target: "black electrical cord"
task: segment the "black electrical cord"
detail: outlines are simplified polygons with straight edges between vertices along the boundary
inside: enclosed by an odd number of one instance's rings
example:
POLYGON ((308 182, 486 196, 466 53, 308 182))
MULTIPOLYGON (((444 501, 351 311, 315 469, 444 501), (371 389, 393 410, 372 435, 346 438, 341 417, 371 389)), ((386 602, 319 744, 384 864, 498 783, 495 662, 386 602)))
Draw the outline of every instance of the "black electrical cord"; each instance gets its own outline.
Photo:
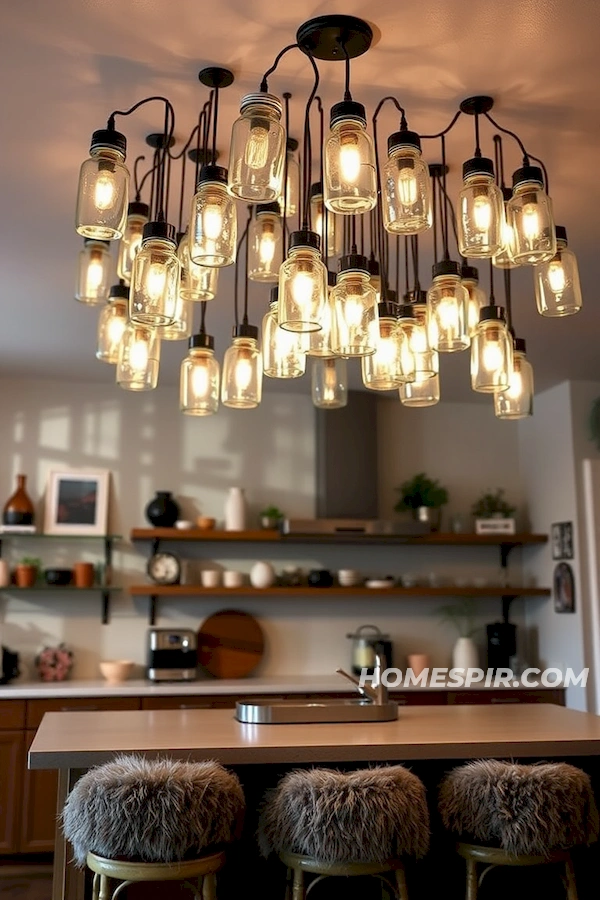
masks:
POLYGON ((285 54, 291 50, 296 48, 300 49, 297 43, 289 44, 279 52, 275 59, 273 64, 265 73, 261 81, 260 90, 263 94, 268 92, 268 85, 267 81, 269 76, 274 73, 277 68, 280 61, 285 54))
POLYGON ((141 155, 135 159, 133 169, 134 180, 135 196, 136 202, 140 202, 140 186, 138 176, 138 167, 139 163, 145 160, 145 156, 141 155))
POLYGON ((310 189, 312 156, 311 151, 310 112, 313 101, 317 93, 320 78, 318 69, 312 56, 308 53, 308 58, 311 63, 315 77, 314 83, 305 108, 303 143, 303 174, 304 176, 302 204, 302 230, 309 230, 311 221, 310 214, 310 189))
MULTIPOLYGON (((283 226, 285 226, 288 204, 289 195, 288 188, 288 152, 286 147, 285 152, 283 174, 283 210, 282 214, 283 222, 283 226)), ((293 95, 289 92, 283 93, 284 101, 284 119, 285 135, 289 134, 289 124, 290 120, 289 101, 293 95)), ((287 236, 285 227, 282 227, 282 257, 285 261, 287 253, 287 236)))
MULTIPOLYGON (((234 267, 234 320, 236 328, 239 324, 238 301, 238 276, 239 266, 237 263, 234 267)), ((249 207, 250 213, 244 229, 238 241, 236 253, 236 258, 237 260, 243 243, 247 238, 248 232, 252 216, 252 207, 249 207)))

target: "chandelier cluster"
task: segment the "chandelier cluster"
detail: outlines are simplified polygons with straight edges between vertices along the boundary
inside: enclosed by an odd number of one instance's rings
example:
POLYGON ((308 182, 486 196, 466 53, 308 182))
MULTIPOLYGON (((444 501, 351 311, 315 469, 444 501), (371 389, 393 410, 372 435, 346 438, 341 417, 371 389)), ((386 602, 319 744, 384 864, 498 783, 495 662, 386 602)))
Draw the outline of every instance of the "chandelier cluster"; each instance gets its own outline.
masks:
POLYGON ((373 36, 366 22, 349 16, 326 16, 306 22, 263 77, 258 91, 244 96, 231 136, 228 168, 217 165, 219 93, 234 81, 231 71, 214 67, 201 70, 199 79, 210 91, 191 136, 178 154, 173 153, 174 111, 166 97, 151 97, 109 117, 106 128, 93 132, 89 159, 81 166, 75 228, 85 239, 80 259, 77 299, 86 305, 100 305, 97 358, 116 366, 116 382, 125 390, 144 391, 157 386, 161 341, 188 339, 189 351, 180 368, 180 409, 187 415, 215 414, 220 403, 233 408, 254 408, 260 403, 263 376, 287 379, 302 376, 312 357, 312 401, 321 408, 337 408, 347 403, 347 359, 360 358, 364 386, 379 391, 397 390, 404 406, 430 406, 440 401, 439 354, 471 349, 471 388, 492 395, 497 417, 516 420, 532 414, 533 376, 524 341, 515 335, 512 318, 511 269, 532 265, 538 313, 556 317, 577 313, 582 304, 576 258, 568 247, 565 228, 555 226, 545 166, 528 152, 519 137, 491 118, 492 99, 481 95, 464 100, 446 129, 434 135, 421 135, 409 129, 405 110, 394 96, 383 97, 375 110, 369 135, 365 107, 351 97, 350 61, 368 50, 373 36), (287 51, 301 49, 312 67, 315 80, 305 109, 302 148, 289 135, 289 92, 282 99, 269 92, 268 80, 287 51), (154 100, 164 104, 164 130, 147 138, 154 148, 153 164, 140 183, 135 165, 133 193, 125 162, 127 138, 115 128, 115 120, 154 100), (234 329, 221 369, 205 324, 207 304, 217 296, 219 269, 235 265, 234 329), (463 114, 474 121, 474 153, 463 165, 463 185, 453 205, 447 189, 446 138, 463 114), (345 66, 344 98, 332 107, 326 133, 316 60, 341 60, 345 66), (248 315, 248 279, 272 286, 262 325, 262 342, 248 315), (419 239, 427 230, 433 234, 434 261, 431 287, 424 293, 419 278, 419 239), (385 161, 378 145, 377 120, 386 102, 394 105, 400 116, 399 129, 389 136, 385 161), (178 231, 167 221, 172 163, 182 160, 178 231), (503 134, 515 140, 523 159, 508 188, 504 183, 503 134), (195 190, 186 224, 184 220, 186 162, 195 162, 195 190), (483 155, 479 140, 481 119, 494 126, 494 159, 483 155), (442 162, 428 166, 420 152, 423 140, 439 141, 442 162), (489 266, 489 297, 481 289, 474 262, 486 260, 489 266), (494 294, 494 270, 503 270, 505 305, 497 304, 494 294), (241 319, 238 308, 238 277, 244 245, 244 304, 241 319), (111 244, 118 241, 118 284, 111 287, 111 244), (312 109, 319 112, 319 152, 313 161, 312 109), (248 206, 248 220, 238 238, 238 200, 248 206), (199 331, 192 334, 195 303, 201 308, 199 331), (450 231, 456 241, 458 260, 450 258, 450 231), (332 258, 339 258, 337 275, 327 268, 332 258), (150 202, 140 199, 149 179, 150 202))

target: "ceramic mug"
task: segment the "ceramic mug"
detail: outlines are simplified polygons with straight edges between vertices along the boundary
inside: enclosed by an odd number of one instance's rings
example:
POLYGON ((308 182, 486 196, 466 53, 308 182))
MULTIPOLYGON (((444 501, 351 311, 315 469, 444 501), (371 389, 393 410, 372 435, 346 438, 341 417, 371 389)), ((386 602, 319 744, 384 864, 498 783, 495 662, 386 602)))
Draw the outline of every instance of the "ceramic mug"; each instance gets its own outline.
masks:
POLYGON ((244 573, 234 570, 227 570, 223 572, 223 582, 225 587, 230 588, 234 588, 241 587, 244 582, 244 573))
POLYGON ((408 667, 413 670, 413 675, 416 677, 427 668, 429 667, 429 657, 427 654, 419 653, 417 654, 411 654, 407 656, 408 667))
POLYGON ((221 575, 220 570, 206 569, 200 572, 202 586, 206 588, 215 588, 220 585, 221 575))
POLYGON ((87 562, 76 562, 73 567, 73 580, 76 587, 81 588, 88 588, 94 586, 95 575, 94 564, 87 562))

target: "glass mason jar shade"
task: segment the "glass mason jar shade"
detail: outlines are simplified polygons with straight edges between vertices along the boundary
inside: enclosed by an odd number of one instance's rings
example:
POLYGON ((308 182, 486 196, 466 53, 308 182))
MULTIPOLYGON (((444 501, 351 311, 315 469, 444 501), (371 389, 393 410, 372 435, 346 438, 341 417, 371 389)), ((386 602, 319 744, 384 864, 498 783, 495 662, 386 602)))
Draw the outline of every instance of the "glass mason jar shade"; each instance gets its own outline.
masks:
POLYGON ((184 414, 194 416, 207 416, 217 412, 219 403, 219 364, 214 355, 214 341, 211 335, 200 333, 194 335, 190 338, 188 355, 182 362, 180 372, 180 409, 184 414))
POLYGON ((508 221, 514 231, 514 247, 513 256, 515 263, 537 265, 550 261, 556 253, 556 236, 551 201, 543 189, 542 172, 537 166, 524 166, 513 174, 513 195, 508 204, 508 221))
POLYGON ((533 369, 526 357, 525 341, 518 339, 514 340, 513 366, 508 388, 503 391, 494 393, 494 406, 495 414, 498 418, 515 420, 525 418, 533 414, 533 396, 534 392, 533 369))
POLYGON ((309 340, 306 352, 308 356, 329 357, 335 355, 331 346, 332 329, 333 325, 334 303, 332 293, 336 283, 336 274, 328 270, 327 273, 328 285, 326 302, 325 302, 321 319, 321 330, 313 331, 308 335, 309 340))
POLYGON ((340 408, 346 406, 348 401, 347 392, 347 363, 345 359, 338 357, 317 358, 312 361, 311 384, 311 392, 313 404, 318 408, 329 409, 340 408))
POLYGON ((283 190, 279 199, 279 203, 281 210, 281 214, 288 218, 297 215, 300 205, 300 171, 299 164, 294 152, 297 147, 297 143, 294 139, 288 138, 287 143, 288 147, 287 152, 287 182, 285 211, 284 208, 284 199, 283 190))
POLYGON ((125 229, 119 245, 119 252, 117 266, 117 275, 129 286, 131 279, 133 261, 141 246, 143 235, 143 229, 148 220, 148 205, 137 201, 129 204, 125 229))
POLYGON ((388 137, 388 158, 384 166, 382 176, 382 204, 385 230, 393 234, 418 234, 429 228, 432 223, 432 200, 431 181, 428 168, 421 156, 421 148, 419 136, 414 132, 402 130, 388 137))
POLYGON ((376 352, 379 339, 379 319, 376 293, 370 282, 366 257, 354 254, 343 257, 336 285, 332 292, 334 311, 331 344, 334 353, 342 356, 355 357, 362 357, 376 352))
POLYGON ((319 239, 316 233, 308 231, 293 232, 290 238, 289 255, 280 268, 278 299, 278 320, 280 327, 290 331, 307 332, 319 330, 327 295, 327 271, 319 253, 319 239))
MULTIPOLYGON (((424 292, 414 292, 406 295, 405 299, 410 300, 412 296, 417 297, 415 301, 409 303, 399 320, 399 328, 406 333, 408 341, 408 348, 413 357, 414 379, 419 380, 437 375, 439 371, 439 353, 430 346, 427 325, 427 306, 424 301, 426 296, 424 292), (407 315, 411 310, 413 319, 407 315)), ((405 349, 404 353, 406 361, 405 370, 410 372, 410 360, 405 349)))
POLYGON ((566 229, 558 225, 556 229, 557 243, 557 251, 555 255, 550 261, 535 268, 534 277, 536 300, 538 311, 541 315, 549 317, 560 317, 577 313, 582 307, 582 296, 576 255, 568 247, 566 229))
POLYGON ((262 342, 263 374, 275 378, 294 378, 302 376, 306 369, 306 349, 308 345, 309 335, 304 333, 292 332, 279 327, 277 319, 278 302, 277 298, 278 288, 273 288, 271 294, 272 299, 268 310, 263 319, 262 326, 262 342))
POLYGON ((242 325, 234 328, 234 337, 231 345, 227 350, 224 357, 221 390, 221 401, 224 406, 240 409, 248 409, 257 407, 261 401, 262 391, 262 363, 261 356, 257 341, 258 337, 258 328, 248 325, 242 325))
POLYGON ((463 186, 459 195, 459 210, 457 218, 459 251, 466 258, 490 258, 497 254, 502 248, 503 197, 500 188, 494 183, 493 164, 491 160, 483 157, 474 157, 463 164, 463 186))
POLYGON ((504 268, 509 269, 516 268, 518 264, 514 261, 515 237, 513 227, 509 220, 508 203, 512 196, 512 191, 507 188, 502 188, 503 200, 501 230, 501 248, 492 258, 493 265, 499 268, 504 268))
POLYGON ((227 170, 217 166, 202 166, 196 192, 192 202, 190 220, 190 256, 192 261, 203 266, 221 267, 235 263, 237 236, 237 219, 235 203, 227 192, 227 170))
POLYGON ((129 301, 129 317, 135 323, 156 326, 171 324, 175 318, 179 290, 180 264, 175 251, 175 232, 174 227, 164 222, 150 222, 144 228, 144 235, 141 248, 134 260, 129 301))
POLYGON ((168 325, 160 326, 158 330, 161 340, 173 341, 186 340, 191 337, 193 325, 193 302, 183 299, 180 289, 177 298, 173 321, 168 325))
POLYGON ((123 283, 115 285, 111 288, 107 304, 100 313, 98 321, 98 340, 96 358, 110 364, 116 364, 118 360, 119 345, 128 322, 128 301, 129 289, 123 283))
POLYGON ((110 240, 121 238, 125 229, 127 210, 129 179, 129 173, 124 163, 126 151, 126 137, 115 130, 105 129, 93 132, 89 158, 83 162, 80 170, 76 212, 76 231, 83 236, 97 239, 110 240))
POLYGON ((193 301, 206 301, 214 299, 216 295, 219 269, 215 267, 204 266, 193 262, 190 256, 190 243, 187 229, 180 237, 177 254, 181 264, 180 281, 180 295, 184 300, 193 301))
POLYGON ((486 305, 487 299, 484 291, 479 285, 478 270, 474 267, 463 265, 460 271, 462 285, 466 290, 468 295, 467 306, 467 324, 469 337, 472 338, 476 332, 477 326, 479 322, 481 308, 486 305))
POLYGON ((379 322, 379 337, 375 353, 369 356, 362 357, 361 362, 362 379, 365 386, 374 390, 391 390, 397 387, 403 379, 400 378, 401 363, 397 313, 398 309, 397 304, 383 302, 378 304, 379 322))
POLYGON ((326 209, 323 198, 323 185, 319 182, 311 185, 310 196, 311 220, 313 229, 320 237, 320 245, 324 256, 328 258, 339 256, 342 251, 343 232, 339 221, 333 213, 326 209), (328 226, 325 233, 325 222, 328 226))
POLYGON ((427 310, 429 345, 439 352, 454 352, 466 349, 470 343, 468 320, 468 292, 461 282, 458 264, 447 259, 433 266, 433 283, 427 295, 427 310))
POLYGON ((325 142, 324 153, 324 198, 327 208, 335 213, 350 214, 367 212, 375 207, 377 195, 375 157, 372 140, 366 131, 366 117, 364 105, 350 101, 344 101, 332 107, 330 132, 325 142))
POLYGON ((407 382, 400 385, 399 390, 399 394, 400 400, 404 406, 416 408, 433 406, 439 402, 440 398, 440 387, 439 374, 429 377, 419 378, 411 382, 407 382))
POLYGON ((279 203, 257 205, 251 222, 248 238, 249 255, 248 268, 248 276, 251 280, 276 283, 279 279, 279 271, 282 261, 282 224, 279 203))
POLYGON ((471 383, 473 390, 485 393, 492 393, 505 390, 509 387, 513 363, 513 340, 506 327, 503 308, 491 304, 482 309, 479 325, 471 343, 471 383))
POLYGON ((133 391, 144 391, 156 388, 158 380, 160 352, 160 340, 157 330, 147 326, 139 325, 130 321, 124 331, 119 348, 116 372, 116 380, 121 388, 133 391))
POLYGON ((108 241, 85 238, 84 247, 79 254, 78 278, 75 296, 76 300, 87 305, 100 305, 106 302, 108 296, 111 264, 111 259, 108 241))
POLYGON ((282 183, 286 144, 285 130, 280 121, 282 110, 282 103, 276 96, 266 93, 247 94, 242 100, 239 117, 233 125, 229 163, 229 191, 233 196, 246 201, 264 203, 278 200, 282 193, 282 183))

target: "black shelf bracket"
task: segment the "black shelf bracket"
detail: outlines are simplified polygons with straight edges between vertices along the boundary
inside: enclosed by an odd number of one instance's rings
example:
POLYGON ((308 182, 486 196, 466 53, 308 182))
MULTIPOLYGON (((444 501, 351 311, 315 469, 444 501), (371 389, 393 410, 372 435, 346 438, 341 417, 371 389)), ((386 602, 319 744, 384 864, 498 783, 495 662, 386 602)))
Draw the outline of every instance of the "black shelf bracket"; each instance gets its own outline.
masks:
POLYGON ((110 593, 108 590, 102 590, 102 624, 105 625, 109 623, 109 615, 110 593))
POLYGON ((502 617, 505 624, 509 624, 509 617, 510 609, 512 602, 518 595, 513 594, 507 595, 502 595, 502 617))
POLYGON ((500 563, 502 568, 506 569, 508 565, 508 558, 512 550, 517 546, 519 546, 519 544, 512 542, 507 541, 500 544, 500 563))
POLYGON ((149 625, 154 626, 156 621, 157 597, 158 596, 150 594, 149 597, 149 625))

